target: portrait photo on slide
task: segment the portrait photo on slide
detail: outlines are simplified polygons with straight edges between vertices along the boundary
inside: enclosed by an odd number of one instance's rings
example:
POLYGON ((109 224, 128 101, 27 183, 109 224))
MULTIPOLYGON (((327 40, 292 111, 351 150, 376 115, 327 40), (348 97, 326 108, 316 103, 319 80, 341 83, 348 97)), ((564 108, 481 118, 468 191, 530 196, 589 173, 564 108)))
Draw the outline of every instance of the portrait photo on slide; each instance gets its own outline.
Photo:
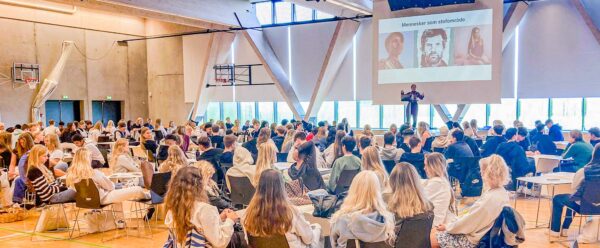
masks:
POLYGON ((492 35, 492 25, 481 25, 477 26, 471 26, 457 27, 453 28, 454 35, 453 50, 453 55, 454 57, 452 65, 456 66, 477 65, 487 65, 491 64, 492 58, 492 43, 491 39, 492 35))
POLYGON ((415 31, 407 31, 405 32, 396 32, 379 34, 379 47, 384 49, 379 49, 378 60, 378 70, 385 70, 394 69, 415 68, 415 31))

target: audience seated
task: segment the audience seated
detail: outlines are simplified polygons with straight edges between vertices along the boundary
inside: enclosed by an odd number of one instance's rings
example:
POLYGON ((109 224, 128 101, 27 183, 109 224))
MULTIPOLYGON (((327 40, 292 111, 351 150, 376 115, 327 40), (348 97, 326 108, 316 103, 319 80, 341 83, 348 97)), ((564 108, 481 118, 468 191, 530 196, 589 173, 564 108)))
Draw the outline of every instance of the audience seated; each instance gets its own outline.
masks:
POLYGON ((309 190, 322 189, 326 188, 325 184, 321 175, 317 168, 317 152, 314 143, 306 140, 306 133, 302 132, 296 132, 294 138, 295 156, 297 162, 289 168, 288 173, 291 179, 294 180, 301 178, 303 183, 309 190))
POLYGON ((363 152, 361 163, 361 170, 367 170, 375 172, 379 180, 382 190, 389 188, 389 178, 388 174, 385 169, 382 161, 379 155, 379 152, 377 148, 372 146, 366 148, 363 152))
POLYGON ((159 172, 162 173, 168 172, 172 172, 172 174, 176 174, 179 169, 188 165, 187 158, 186 158, 184 153, 179 146, 175 145, 171 145, 168 149, 168 157, 160 164, 159 168, 159 172))
MULTIPOLYGON (((126 123, 121 121, 117 125, 117 129, 114 133, 114 139, 116 140, 123 139, 121 138, 129 139, 130 138, 130 134, 128 129, 126 123)), ((67 141, 62 141, 65 142, 69 142, 67 141)), ((67 124, 67 128, 68 130, 68 126, 67 124)))
POLYGON ((75 192, 69 189, 64 185, 57 183, 53 174, 45 165, 48 159, 48 152, 45 146, 39 145, 35 145, 28 154, 26 174, 24 174, 33 187, 33 189, 40 203, 44 203, 51 204, 68 202, 74 200, 75 192))
POLYGON ((518 127, 517 130, 518 134, 520 137, 519 145, 526 151, 529 151, 531 144, 530 140, 528 136, 528 130, 524 127, 518 127))
POLYGON ((49 154, 48 167, 53 173, 56 177, 60 177, 66 174, 68 167, 66 163, 62 161, 63 156, 63 152, 60 148, 59 137, 54 133, 50 133, 44 137, 44 142, 49 154))
MULTIPOLYGON (((92 161, 92 167, 95 168, 99 168, 103 167, 105 163, 105 159, 100 151, 94 143, 86 143, 84 139, 81 135, 77 134, 73 135, 72 140, 73 144, 80 148, 84 147, 90 152, 92 161)), ((126 151, 129 153, 129 149, 127 145, 126 151)), ((126 139, 125 142, 127 142, 126 139)))
POLYGON ((344 155, 336 160, 333 164, 327 189, 331 193, 335 192, 338 180, 343 170, 361 170, 361 160, 357 157, 353 155, 351 151, 355 148, 356 144, 355 139, 349 136, 347 136, 342 139, 342 151, 344 155))
POLYGON ((502 134, 503 134, 504 130, 504 126, 500 125, 495 125, 493 128, 492 136, 488 136, 485 143, 482 145, 481 150, 481 157, 487 157, 495 153, 498 147, 498 145, 507 141, 502 134))
POLYGON ((470 149, 473 154, 474 157, 479 157, 481 156, 480 152, 479 147, 477 144, 477 143, 472 137, 468 136, 465 135, 463 139, 470 149))
POLYGON ((142 127, 140 133, 140 146, 143 150, 148 151, 152 153, 152 155, 155 155, 158 148, 158 144, 156 142, 153 138, 152 130, 147 127, 142 127))
POLYGON ((217 148, 213 148, 210 138, 206 136, 200 136, 197 140, 199 151, 201 152, 199 156, 197 156, 197 161, 206 161, 210 162, 213 166, 216 172, 217 178, 217 182, 220 183, 224 180, 224 176, 220 168, 220 157, 223 152, 223 149, 217 148))
POLYGON ((437 233, 432 239, 432 247, 461 247, 468 248, 477 246, 481 238, 489 231, 500 214, 504 206, 509 205, 509 194, 504 187, 509 181, 509 170, 501 156, 495 155, 481 159, 480 164, 482 178, 485 190, 475 203, 468 208, 467 213, 461 216, 457 219, 447 224, 441 224, 436 226, 437 233))
POLYGON ((421 150, 421 142, 419 138, 415 137, 411 137, 409 141, 409 145, 411 150, 408 152, 403 153, 401 157, 400 162, 406 162, 414 166, 421 178, 426 178, 424 168, 424 164, 425 156, 421 150))
POLYGON ((254 176, 251 181, 254 186, 257 186, 260 176, 262 172, 268 169, 275 169, 273 164, 277 161, 276 156, 275 147, 271 144, 264 142, 259 147, 258 157, 256 163, 256 170, 254 176))
POLYGON ((564 137, 562 133, 562 128, 560 125, 556 124, 550 119, 547 119, 545 123, 546 126, 549 130, 549 135, 552 139, 552 141, 564 141, 564 137))
POLYGON ((550 136, 548 135, 548 131, 549 130, 545 129, 545 125, 540 123, 536 128, 539 132, 536 137, 536 143, 534 143, 537 152, 541 154, 552 155, 558 155, 556 144, 552 141, 550 136))
MULTIPOLYGON (((0 162, 3 166, 2 169, 5 169, 10 172, 11 167, 13 171, 13 173, 14 173, 16 166, 17 160, 17 156, 13 151, 11 147, 11 140, 12 136, 9 132, 0 131, 0 158, 2 161, 0 162)), ((12 175, 9 175, 7 179, 11 180, 13 179, 12 175)))
POLYGON ((520 137, 516 128, 510 128, 506 130, 505 136, 509 141, 500 144, 497 149, 496 154, 501 156, 510 169, 512 182, 508 189, 516 189, 516 178, 523 176, 529 173, 535 173, 535 165, 530 164, 527 159, 526 154, 522 147, 518 143, 522 137, 520 137))
POLYGON ((588 130, 588 131, 590 135, 590 142, 592 146, 596 146, 596 144, 600 143, 600 128, 596 127, 593 127, 588 130))
POLYGON ((239 147, 234 150, 233 164, 232 168, 228 169, 226 175, 226 181, 228 189, 231 190, 229 183, 229 177, 246 177, 252 182, 256 171, 256 167, 251 164, 255 164, 251 154, 248 150, 243 147, 239 147))
MULTIPOLYGON (((233 207, 230 200, 226 197, 224 193, 219 187, 214 180, 204 180, 204 188, 206 193, 208 197, 209 203, 217 208, 221 212, 227 209, 232 209, 233 207)), ((191 165, 199 169, 202 176, 202 178, 212 178, 215 172, 214 168, 209 162, 205 161, 199 161, 191 165)))
POLYGON ((401 143, 397 144, 398 147, 406 152, 410 152, 409 140, 414 136, 414 132, 410 127, 405 129, 402 132, 402 136, 401 143))
POLYGON ((450 184, 447 171, 447 163, 445 157, 440 153, 430 153, 425 158, 425 171, 428 179, 423 183, 424 191, 433 205, 434 207, 434 215, 433 226, 437 226, 441 224, 446 224, 455 218, 452 209, 454 209, 454 198, 453 191, 450 184))
POLYGON ((572 163, 568 163, 568 166, 562 166, 561 171, 567 171, 574 172, 580 169, 587 164, 591 160, 593 148, 591 144, 584 141, 583 138, 583 134, 578 130, 572 130, 569 134, 569 141, 570 145, 563 155, 563 159, 573 159, 572 163))
MULTIPOLYGON (((112 151, 110 163, 109 163, 113 173, 136 172, 141 172, 140 166, 132 157, 130 153, 129 146, 129 141, 123 138, 116 141, 112 151)), ((93 153, 90 149, 90 153, 94 154, 93 153)), ((99 168, 98 166, 94 168, 99 168)), ((87 147, 89 151, 89 147, 87 147)))
POLYGON ((168 151, 169 147, 174 145, 178 145, 178 136, 173 134, 169 134, 165 136, 163 145, 160 145, 157 153, 157 157, 156 157, 158 161, 163 161, 167 159, 168 155, 168 151))
POLYGON ((179 170, 170 181, 169 188, 165 198, 165 208, 167 212, 165 219, 165 223, 172 231, 169 238, 173 240, 177 247, 184 247, 187 235, 194 232, 202 237, 196 240, 202 240, 212 247, 226 247, 229 243, 234 232, 234 224, 239 218, 236 213, 230 209, 226 209, 219 213, 217 207, 210 205, 205 188, 205 183, 212 179, 203 177, 199 169, 193 166, 189 166, 179 170))
POLYGON ((432 143, 432 151, 444 151, 450 144, 450 139, 448 136, 449 130, 447 126, 441 126, 439 129, 439 135, 435 137, 435 138, 432 143))
POLYGON ((421 140, 421 146, 423 150, 424 151, 431 152, 432 145, 433 139, 429 130, 430 129, 429 125, 425 122, 419 122, 417 128, 418 136, 421 140))
POLYGON ((342 147, 341 141, 346 135, 345 131, 341 130, 337 130, 335 134, 335 138, 334 143, 329 146, 323 153, 323 154, 327 167, 332 167, 335 160, 342 156, 343 156, 342 147))
POLYGON ((289 153, 292 147, 293 147, 294 141, 295 130, 294 130, 292 125, 291 124, 287 124, 291 127, 286 127, 287 131, 286 132, 285 138, 282 144, 282 147, 281 152, 284 153, 289 153))
POLYGON ((235 135, 225 135, 223 138, 224 149, 222 154, 220 158, 220 162, 223 163, 232 164, 233 162, 234 150, 235 150, 237 145, 236 142, 237 139, 235 135))
POLYGON ((277 126, 276 131, 276 136, 273 136, 272 139, 276 146, 279 151, 282 151, 282 147, 285 139, 286 128, 283 126, 277 126))
POLYGON ((216 148, 224 149, 223 140, 223 136, 222 136, 219 134, 221 130, 219 126, 217 125, 213 125, 211 129, 211 134, 209 137, 211 141, 211 144, 216 148))
POLYGON ((471 149, 468 144, 464 140, 464 134, 462 130, 457 129, 451 133, 450 144, 444 152, 444 156, 448 159, 454 160, 458 158, 464 158, 475 157, 471 149))
POLYGON ((384 135, 384 144, 380 152, 381 158, 383 160, 391 160, 396 162, 400 162, 399 161, 404 152, 404 150, 402 149, 397 148, 395 136, 392 132, 386 132, 384 135))
MULTIPOLYGON (((356 175, 353 181, 341 207, 331 218, 331 231, 330 238, 332 247, 346 247, 347 241, 352 239, 370 243, 381 242, 386 242, 391 245, 395 236, 395 228, 394 215, 389 211, 382 197, 382 191, 383 185, 380 184, 380 179, 375 171, 365 170, 356 175)), ((376 149, 373 147, 369 147, 364 155, 369 156, 371 148, 376 149)))
POLYGON ((257 237, 272 237, 278 235, 285 235, 290 247, 319 247, 320 227, 316 224, 312 226, 304 217, 303 213, 290 203, 287 198, 284 188, 283 176, 277 170, 269 169, 261 173, 256 192, 242 217, 242 222, 245 230, 248 236, 257 237))
POLYGON ((248 139, 249 140, 242 144, 242 147, 246 148, 251 153, 253 158, 256 160, 257 156, 258 156, 257 139, 252 135, 248 135, 247 137, 248 139))

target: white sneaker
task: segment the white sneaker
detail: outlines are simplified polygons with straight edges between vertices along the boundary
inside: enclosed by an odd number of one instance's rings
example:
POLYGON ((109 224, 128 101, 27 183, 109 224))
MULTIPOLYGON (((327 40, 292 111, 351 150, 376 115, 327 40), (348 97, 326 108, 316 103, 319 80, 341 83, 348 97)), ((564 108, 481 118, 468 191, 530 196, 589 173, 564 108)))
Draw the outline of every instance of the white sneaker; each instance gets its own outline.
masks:
POLYGON ((563 229, 560 235, 560 236, 564 237, 568 237, 568 233, 569 229, 563 229))
POLYGON ((550 237, 558 238, 560 237, 560 233, 559 232, 551 231, 550 229, 549 233, 550 237))

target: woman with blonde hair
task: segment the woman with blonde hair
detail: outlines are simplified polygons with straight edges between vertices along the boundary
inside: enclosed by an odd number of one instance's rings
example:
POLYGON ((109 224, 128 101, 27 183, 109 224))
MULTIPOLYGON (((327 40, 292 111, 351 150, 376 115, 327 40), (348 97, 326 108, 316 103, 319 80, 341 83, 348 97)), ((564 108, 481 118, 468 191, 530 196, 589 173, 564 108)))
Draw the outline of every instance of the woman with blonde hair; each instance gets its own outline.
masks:
POLYGON ((450 144, 449 130, 447 126, 444 125, 439 128, 439 134, 433 141, 431 145, 432 150, 436 152, 436 148, 442 150, 448 147, 450 144))
POLYGON ((35 192, 41 203, 46 203, 50 204, 67 202, 73 200, 75 196, 75 192, 62 185, 57 183, 51 171, 44 165, 48 159, 48 150, 43 145, 35 145, 30 151, 28 156, 26 172, 24 176, 27 178, 33 187, 35 192))
POLYGON ((447 224, 441 224, 436 227, 438 232, 436 235, 437 239, 432 238, 432 245, 435 247, 466 247, 464 248, 476 247, 481 239, 492 227, 497 217, 501 214, 503 207, 509 205, 509 193, 504 187, 509 181, 509 170, 503 158, 495 154, 480 160, 480 167, 484 191, 478 200, 470 207, 466 210, 466 214, 460 217, 456 220, 447 224))
POLYGON ((311 228, 311 224, 305 219, 301 211, 292 205, 289 201, 284 189, 284 181, 281 173, 272 169, 267 169, 261 173, 255 194, 250 202, 242 219, 243 226, 248 236, 259 237, 270 237, 278 235, 285 235, 287 241, 290 247, 296 248, 313 247, 319 247, 318 242, 320 235, 320 227, 315 224, 315 229, 311 228))
POLYGON ((334 143, 331 145, 323 152, 323 156, 328 167, 332 166, 335 160, 343 156, 343 154, 341 140, 346 136, 346 132, 342 130, 338 130, 335 135, 334 143))
POLYGON ((169 237, 176 245, 173 247, 184 247, 187 236, 194 232, 202 236, 202 241, 207 242, 210 247, 226 247, 230 241, 234 231, 234 226, 235 222, 238 218, 237 214, 231 209, 227 209, 219 213, 217 208, 209 204, 207 195, 204 189, 205 182, 211 178, 204 178, 199 169, 193 166, 189 166, 181 169, 176 173, 170 181, 167 193, 165 199, 165 208, 167 212, 165 219, 165 223, 171 231, 169 237))
POLYGON ((101 134, 103 129, 101 121, 97 121, 93 127, 88 131, 88 138, 91 138, 95 143, 98 142, 98 138, 101 134))
MULTIPOLYGON (((288 128, 283 142, 281 152, 284 153, 289 153, 294 143, 293 138, 296 132, 294 129, 290 129, 288 128)), ((292 124, 287 124, 290 125, 292 124)))
POLYGON ((462 123, 462 127, 464 131, 464 136, 467 137, 472 137, 474 136, 474 132, 470 125, 471 124, 467 121, 463 121, 462 123))
POLYGON ((115 142, 112 152, 111 158, 109 164, 113 172, 113 173, 136 172, 141 172, 140 165, 131 157, 129 149, 129 140, 122 138, 115 142))
MULTIPOLYGON (((216 207, 220 212, 228 208, 233 208, 229 199, 223 196, 225 195, 214 180, 205 180, 204 188, 209 200, 210 204, 216 207)), ((191 165, 199 169, 201 173, 203 178, 212 178, 215 173, 215 168, 210 162, 206 161, 199 161, 191 165)))
POLYGON ((160 166, 159 167, 159 171, 160 173, 169 172, 169 170, 173 174, 177 173, 178 170, 188 165, 188 162, 184 152, 182 151, 180 147, 176 145, 173 145, 168 147, 168 156, 166 160, 162 162, 160 166))
POLYGON ((49 159, 48 163, 49 167, 53 172, 55 176, 59 177, 63 176, 67 172, 68 166, 65 162, 62 161, 63 156, 63 152, 60 148, 59 136, 54 133, 50 133, 44 137, 44 143, 49 153, 49 159))
POLYGON ((388 208, 390 211, 394 212, 397 218, 404 219, 410 218, 433 210, 433 207, 426 197, 420 180, 420 177, 415 168, 410 163, 400 162, 394 168, 390 176, 390 185, 393 192, 388 201, 388 208))
POLYGON ((143 150, 148 151, 149 151, 154 155, 155 155, 158 148, 158 144, 156 142, 153 138, 153 134, 151 129, 147 127, 142 127, 140 133, 140 146, 143 150))
POLYGON ((440 153, 434 152, 425 156, 425 165, 424 169, 428 179, 423 184, 425 192, 434 207, 434 217, 433 226, 436 226, 440 224, 444 224, 455 218, 454 214, 452 213, 454 201, 454 197, 447 171, 447 163, 445 157, 440 153))
POLYGON ((363 170, 355 176, 344 201, 340 209, 331 217, 331 241, 332 247, 338 247, 342 248, 346 247, 347 241, 353 239, 371 243, 386 241, 388 244, 392 245, 395 237, 395 226, 394 215, 389 211, 382 197, 382 185, 380 185, 378 176, 374 171, 363 170))
POLYGON ((107 123, 107 126, 103 129, 103 133, 107 133, 112 136, 117 129, 116 130, 115 124, 113 120, 109 120, 107 123))
POLYGON ((272 145, 274 149, 275 153, 279 152, 275 144, 271 138, 271 130, 267 127, 263 127, 265 128, 261 128, 258 135, 256 143, 258 148, 264 143, 266 143, 272 145))
POLYGON ((361 164, 362 170, 367 170, 372 171, 376 174, 382 189, 383 190, 389 187, 389 178, 388 174, 385 170, 377 148, 373 146, 370 146, 364 149, 363 148, 362 159, 361 164))
POLYGON ((417 133, 419 137, 421 140, 421 146, 424 151, 429 151, 430 153, 433 140, 432 140, 428 138, 432 137, 430 131, 429 132, 430 126, 425 122, 420 122, 418 123, 417 128, 417 133))
POLYGON ((277 161, 276 156, 276 147, 268 143, 264 143, 259 146, 258 155, 256 163, 256 170, 254 176, 252 180, 252 184, 256 186, 258 183, 262 171, 273 168, 275 162, 277 161))
POLYGON ((1 131, 0 134, 0 157, 3 161, 4 168, 8 168, 10 173, 11 169, 13 174, 9 173, 8 179, 11 180, 16 176, 15 171, 16 173, 17 156, 11 147, 12 147, 12 134, 7 132, 1 131))

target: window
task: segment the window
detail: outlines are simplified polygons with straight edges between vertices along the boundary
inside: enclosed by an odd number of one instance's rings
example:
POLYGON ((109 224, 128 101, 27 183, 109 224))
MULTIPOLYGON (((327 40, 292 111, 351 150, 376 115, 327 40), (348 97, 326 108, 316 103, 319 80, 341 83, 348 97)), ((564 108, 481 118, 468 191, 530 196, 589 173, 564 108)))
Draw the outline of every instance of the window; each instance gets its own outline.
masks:
POLYGON ((586 108, 585 123, 584 125, 586 130, 587 130, 593 127, 600 127, 600 111, 598 111, 597 106, 600 106, 600 98, 586 98, 586 108))
POLYGON ((535 121, 539 120, 543 122, 548 118, 548 108, 549 102, 547 98, 540 98, 538 99, 520 99, 520 115, 519 119, 523 124, 525 128, 531 129, 535 128, 535 121))
POLYGON ((264 2, 256 3, 255 6, 256 15, 261 25, 269 25, 273 23, 272 16, 273 18, 272 3, 273 2, 268 1, 264 2))
POLYGON ((560 124, 563 128, 565 130, 582 129, 582 98, 560 98, 558 99, 552 99, 552 114, 551 118, 554 123, 560 124))
POLYGON ((242 125, 245 121, 252 121, 255 117, 255 102, 241 102, 240 105, 240 110, 241 112, 240 115, 242 125))
POLYGON ((364 127, 364 125, 368 124, 373 128, 379 128, 380 126, 379 111, 380 113, 379 105, 374 105, 373 106, 372 101, 360 101, 360 117, 359 115, 360 120, 359 122, 360 128, 364 127))
POLYGON ((295 20, 296 22, 309 21, 313 20, 313 10, 299 5, 296 5, 294 6, 295 10, 295 20))
POLYGON ((235 102, 223 102, 223 120, 229 117, 232 121, 237 119, 238 118, 237 113, 237 103, 235 102))
POLYGON ((342 119, 346 118, 348 121, 350 127, 356 127, 356 102, 354 101, 339 101, 338 104, 338 123, 340 123, 342 119))
POLYGON ((514 98, 501 99, 501 104, 490 104, 489 121, 491 126, 494 120, 498 120, 502 121, 505 127, 512 127, 515 119, 516 121, 516 101, 514 98))
POLYGON ((205 121, 208 121, 212 119, 214 121, 220 120, 221 119, 220 114, 220 104, 217 102, 210 102, 208 105, 206 112, 206 116, 205 121))
MULTIPOLYGON (((382 127, 386 129, 388 129, 389 128, 391 124, 395 124, 398 126, 402 125, 403 122, 404 124, 404 105, 383 105, 383 120, 382 127)), ((362 116, 362 111, 361 114, 362 116)))
MULTIPOLYGON (((446 124, 441 117, 437 112, 435 109, 433 109, 434 113, 432 127, 434 128, 438 128, 442 126, 445 126, 446 124)), ((445 106, 451 116, 455 116, 454 115, 457 109, 457 105, 455 104, 445 104, 445 106)), ((419 111, 421 111, 421 106, 419 106, 419 111)))
POLYGON ((469 122, 473 119, 477 120, 478 127, 480 128, 486 126, 486 105, 484 104, 471 104, 467 112, 463 118, 463 121, 469 121, 469 122))
POLYGON ((289 107, 286 102, 277 102, 277 122, 280 123, 283 119, 287 119, 289 121, 292 119, 294 119, 293 113, 289 107))
POLYGON ((292 22, 292 4, 288 2, 276 2, 275 5, 275 11, 276 23, 288 23, 292 22))
POLYGON ((325 101, 321 106, 321 107, 317 114, 317 120, 320 121, 328 121, 328 123, 331 123, 334 119, 334 102, 332 101, 325 101))
POLYGON ((417 120, 418 122, 423 121, 427 123, 431 126, 430 119, 431 108, 430 105, 425 105, 419 104, 419 109, 417 117, 417 120))
POLYGON ((260 102, 258 103, 259 119, 261 121, 268 121, 269 123, 274 122, 274 106, 273 102, 260 102))
POLYGON ((334 18, 334 16, 324 12, 318 11, 316 13, 316 18, 317 20, 324 19, 329 19, 334 18))

